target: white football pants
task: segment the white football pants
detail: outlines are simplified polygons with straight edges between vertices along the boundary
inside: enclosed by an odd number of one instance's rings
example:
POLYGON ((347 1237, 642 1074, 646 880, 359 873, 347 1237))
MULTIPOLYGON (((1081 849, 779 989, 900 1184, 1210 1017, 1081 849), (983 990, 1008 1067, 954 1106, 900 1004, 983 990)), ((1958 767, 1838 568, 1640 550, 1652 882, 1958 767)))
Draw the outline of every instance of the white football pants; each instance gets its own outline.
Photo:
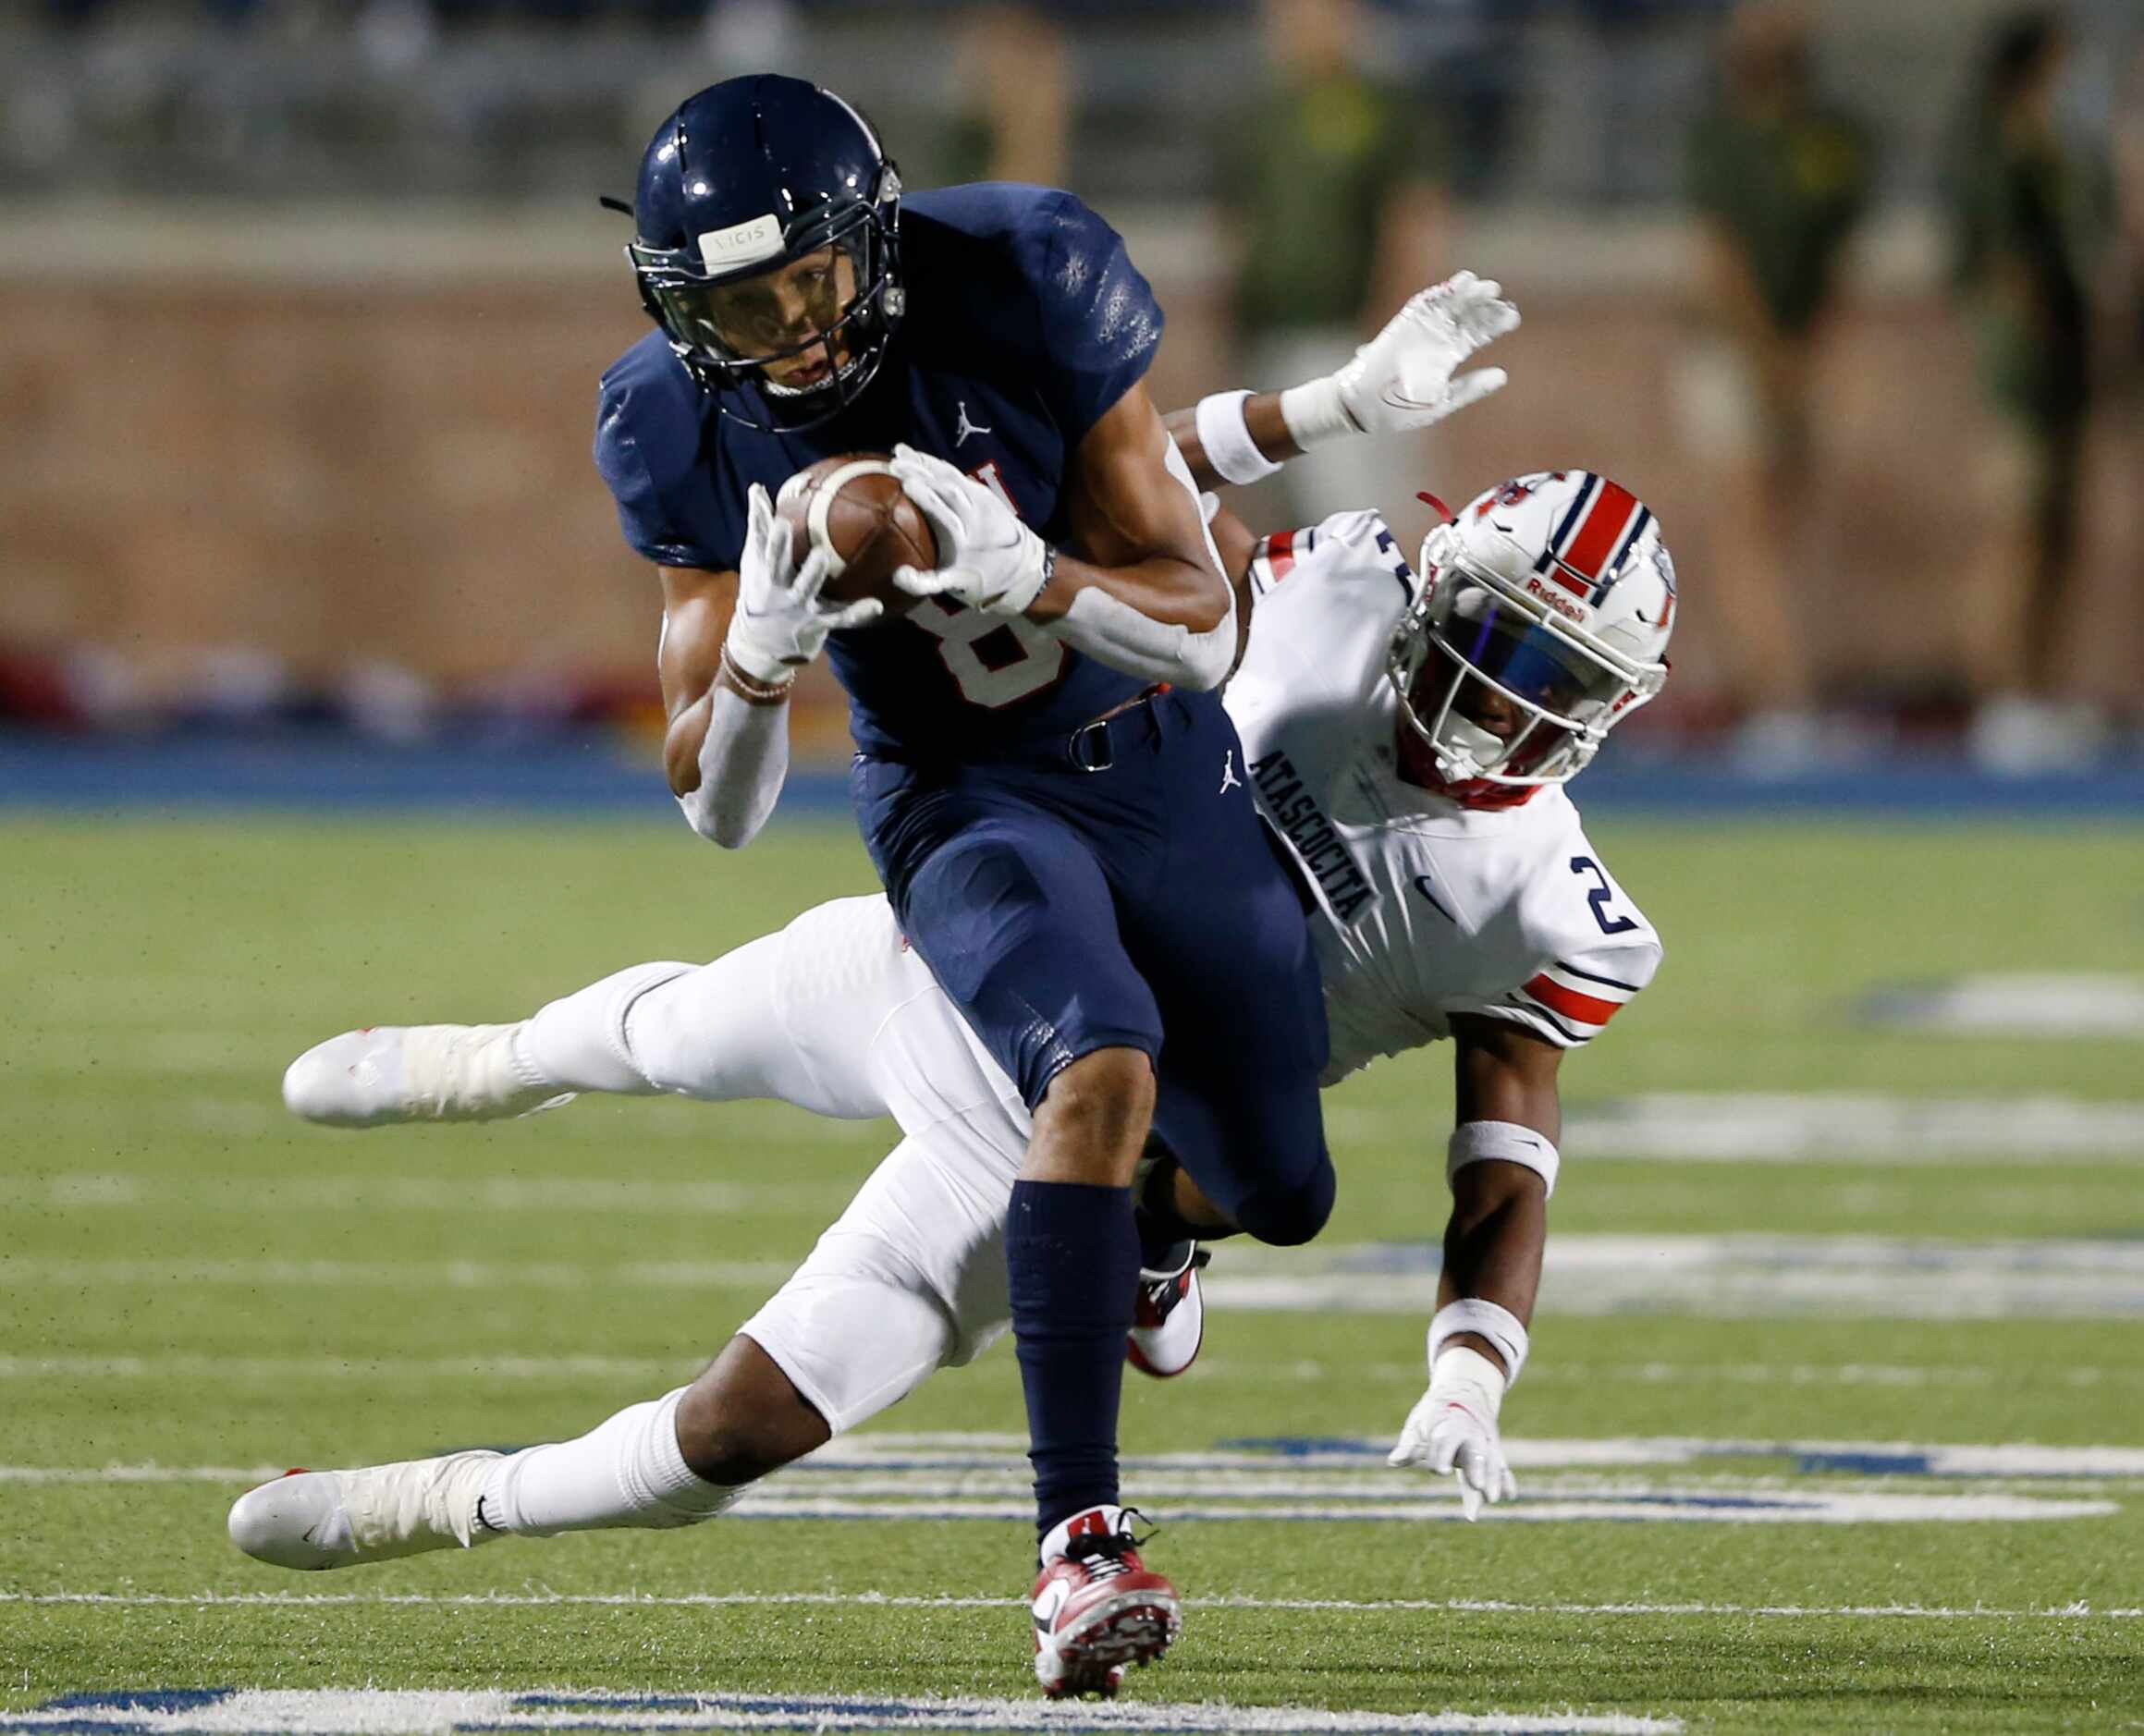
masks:
POLYGON ((874 896, 834 900, 704 966, 636 966, 545 1008, 530 1021, 524 1050, 565 1088, 660 1091, 713 1102, 771 1097, 835 1118, 893 1117, 904 1134, 780 1291, 740 1328, 767 1352, 838 1435, 897 1401, 940 1366, 967 1363, 1010 1326, 1001 1232, 1012 1186, 1032 1127, 1015 1086, 991 1060, 900 932, 885 898, 874 896))

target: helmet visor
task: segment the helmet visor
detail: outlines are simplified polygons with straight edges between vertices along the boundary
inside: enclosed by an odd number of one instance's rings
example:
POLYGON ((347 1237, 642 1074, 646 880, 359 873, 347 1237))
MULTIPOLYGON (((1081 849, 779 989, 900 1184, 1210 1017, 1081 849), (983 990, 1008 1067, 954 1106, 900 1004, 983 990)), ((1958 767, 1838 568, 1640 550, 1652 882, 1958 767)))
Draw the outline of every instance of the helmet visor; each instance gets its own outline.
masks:
POLYGON ((862 236, 852 235, 750 275, 710 281, 654 282, 648 287, 673 336, 724 361, 736 363, 766 362, 795 355, 835 335, 854 308, 864 282, 862 236))
POLYGON ((1454 661, 1530 709, 1581 727, 1603 715, 1626 691, 1626 678, 1546 625, 1535 615, 1461 575, 1455 575, 1445 607, 1432 608, 1427 625, 1430 641, 1454 661))

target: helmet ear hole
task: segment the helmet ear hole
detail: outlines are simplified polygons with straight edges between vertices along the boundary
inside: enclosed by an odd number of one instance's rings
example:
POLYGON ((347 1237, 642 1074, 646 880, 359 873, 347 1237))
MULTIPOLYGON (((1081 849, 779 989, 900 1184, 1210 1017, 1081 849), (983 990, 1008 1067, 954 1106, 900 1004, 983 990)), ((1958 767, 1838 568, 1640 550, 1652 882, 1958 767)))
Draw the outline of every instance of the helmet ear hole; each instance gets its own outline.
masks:
POLYGON ((1454 521, 1448 519, 1432 527, 1425 536, 1418 553, 1417 571, 1426 592, 1436 584, 1440 573, 1450 564, 1452 553, 1460 544, 1454 521))

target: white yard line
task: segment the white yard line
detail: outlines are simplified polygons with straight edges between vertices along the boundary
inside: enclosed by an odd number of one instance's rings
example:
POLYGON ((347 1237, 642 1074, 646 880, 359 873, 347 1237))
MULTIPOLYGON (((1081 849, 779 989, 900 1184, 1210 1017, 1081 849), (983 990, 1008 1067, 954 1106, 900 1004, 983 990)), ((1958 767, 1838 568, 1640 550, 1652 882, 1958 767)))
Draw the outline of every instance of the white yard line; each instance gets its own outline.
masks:
POLYGON ((1857 1013, 1863 1022, 1941 1035, 1972 1038, 2020 1038, 2029 1041, 2136 1039, 2144 1036, 2144 977, 2102 973, 1987 973, 1931 984, 1912 984, 1877 990, 1864 997, 1857 1013))
MULTIPOLYGON (((2122 1510, 2118 1502, 2102 1498, 2062 1498, 1999 1493, 1938 1494, 1840 1490, 1766 1491, 1694 1486, 1664 1489, 1641 1497, 1522 1499, 1486 1510, 1481 1522, 1502 1524, 1589 1522, 1652 1523, 1798 1524, 1940 1523, 2061 1522, 2109 1517, 2122 1510)), ((1447 1490, 1431 1485, 1403 1497, 1327 1498, 1321 1489, 1303 1489, 1295 1501, 1244 1495, 1242 1506, 1213 1505, 1231 1497, 1227 1491, 1209 1491, 1203 1504, 1169 1506, 1170 1520, 1182 1522, 1464 1523, 1464 1511, 1447 1490)), ((1025 1491, 998 1498, 847 1499, 809 1494, 792 1487, 744 1498, 729 1511, 738 1518, 875 1521, 981 1520, 1017 1524, 1032 1517, 1033 1497, 1025 1491)))
MULTIPOLYGON (((21 1101, 0 1105, 0 1130, 45 1135, 59 1128, 72 1134, 108 1135, 114 1131, 178 1126, 228 1138, 288 1143, 324 1138, 285 1109, 272 1094, 284 1060, 246 1069, 261 1094, 243 1095, 244 1082, 234 1074, 231 1094, 171 1094, 153 1099, 129 1096, 67 1099, 43 1094, 29 1107, 21 1101)), ((862 1123, 815 1117, 782 1105, 760 1101, 729 1104, 710 1108, 670 1099, 637 1098, 629 1111, 621 1099, 589 1106, 557 1118, 546 1118, 546 1141, 617 1144, 624 1118, 629 1115, 631 1141, 694 1142, 715 1149, 718 1145, 824 1145, 855 1142, 862 1123)), ((81 1074, 73 1062, 31 1063, 17 1062, 15 1070, 55 1081, 80 1082, 81 1074)), ((509 1142, 518 1136, 501 1124, 494 1132, 509 1142)), ((867 1171, 867 1162, 856 1170, 851 1184, 867 1171)))
MULTIPOLYGON (((1958 1241, 1877 1236, 1747 1234, 1564 1235, 1550 1240, 1542 1308, 1565 1314, 1683 1314, 1712 1318, 1820 1315, 1929 1318, 2050 1317, 2133 1319, 2144 1315, 2144 1242, 2072 1239, 1958 1241)), ((600 1263, 305 1259, 92 1259, 24 1254, 0 1257, 0 1286, 104 1287, 255 1287, 548 1290, 754 1288, 778 1284, 792 1270, 789 1261, 692 1261, 600 1263)), ((1280 1251, 1231 1246, 1207 1279, 1215 1305, 1246 1311, 1425 1314, 1436 1308, 1438 1250, 1431 1242, 1389 1242, 1280 1251)))
POLYGON ((506 1177, 464 1173, 428 1176, 339 1175, 170 1175, 87 1172, 0 1179, 0 1206, 68 1210, 149 1205, 180 1205, 188 1211, 255 1213, 303 1204, 338 1211, 533 1212, 717 1215, 800 1209, 837 1211, 853 1191, 849 1180, 790 1183, 723 1180, 661 1182, 631 1178, 506 1177))
MULTIPOLYGON (((226 1592, 179 1594, 65 1592, 0 1592, 0 1604, 108 1606, 118 1608, 194 1607, 643 1608, 805 1607, 916 1608, 1012 1608, 1025 1606, 1018 1597, 815 1593, 718 1593, 681 1594, 525 1592, 487 1594, 226 1592)), ((1195 1597, 1195 1608, 1278 1612, 1509 1614, 1562 1616, 1835 1619, 2144 1620, 2144 1606, 2095 1607, 2081 1599, 2060 1605, 2022 1607, 1954 1606, 1905 1603, 1841 1605, 1709 1602, 1449 1599, 1332 1599, 1275 1598, 1234 1594, 1195 1597)))
MULTIPOLYGON (((1563 1235, 1550 1239, 1541 1308, 1568 1315, 1676 1314, 1710 1318, 1854 1317, 1950 1319, 2012 1318, 2138 1319, 2144 1316, 2144 1241, 2062 1239, 1961 1241, 1880 1236, 1748 1234, 1563 1235)), ((788 1261, 693 1261, 598 1263, 239 1258, 150 1260, 0 1255, 0 1286, 88 1288, 228 1286, 423 1290, 705 1290, 772 1287, 792 1270, 788 1261)), ((1232 1310, 1427 1315, 1436 1308, 1439 1251, 1433 1242, 1389 1242, 1274 1251, 1231 1245, 1206 1280, 1215 1305, 1232 1310)))
MULTIPOLYGON (((324 1354, 268 1357, 167 1353, 0 1355, 0 1381, 165 1379, 252 1381, 321 1379, 543 1381, 567 1378, 668 1380, 694 1373, 704 1357, 623 1357, 593 1352, 422 1358, 324 1354)), ((1734 1386, 1913 1388, 1930 1387, 1987 1388, 1999 1384, 2055 1384, 2077 1388, 2144 1385, 2144 1365, 2065 1364, 2019 1372, 1979 1364, 1694 1363, 1550 1363, 1530 1365, 1528 1381, 1680 1387, 1734 1386)), ((1195 1364, 1191 1379, 1277 1383, 1325 1380, 1418 1382, 1419 1361, 1329 1363, 1312 1359, 1256 1363, 1208 1355, 1195 1364)))
MULTIPOLYGON (((1894 1490, 1902 1478, 1956 1481, 2144 1480, 2144 1447, 1683 1436, 1514 1437, 1503 1442, 1508 1459, 1518 1471, 1600 1472, 1665 1467, 1718 1473, 1703 1485, 1627 1486, 1619 1492, 1721 1494, 1739 1485, 1784 1485, 1770 1461, 1795 1461, 1798 1476, 1856 1474, 1894 1490), (1755 1461, 1767 1469, 1743 1473, 1755 1461)), ((761 1490, 806 1486, 816 1496, 906 1496, 926 1500, 941 1496, 1024 1492, 1032 1477, 1022 1441, 1005 1435, 890 1432, 848 1436, 808 1456, 761 1490)), ((1382 1495, 1424 1486, 1384 1466, 1387 1439, 1318 1436, 1238 1443, 1208 1449, 1127 1456, 1126 1471, 1157 1489, 1257 1498, 1277 1494, 1382 1495)), ((280 1474, 283 1465, 169 1465, 151 1462, 89 1465, 0 1464, 0 1483, 232 1483, 280 1474)))
POLYGON ((394 1261, 258 1259, 141 1260, 0 1255, 0 1286, 200 1288, 213 1286, 426 1290, 550 1290, 589 1291, 624 1288, 709 1290, 774 1287, 795 1269, 790 1261, 684 1261, 597 1265, 562 1262, 394 1261))
MULTIPOLYGON (((1899 1388, 1955 1387, 1983 1388, 1995 1385, 2052 1384, 2085 1388, 2106 1385, 2144 1385, 2144 1364, 2113 1367, 2093 1364, 2067 1364, 2022 1370, 1981 1364, 1777 1363, 1706 1363, 1659 1362, 1618 1363, 1528 1363, 1527 1379, 1533 1383, 1635 1384, 1696 1388, 1713 1385, 1899 1388)), ((1184 1378, 1279 1383, 1329 1379, 1354 1382, 1396 1379, 1417 1382, 1422 1372, 1419 1361, 1329 1363, 1314 1359, 1258 1363, 1203 1354, 1184 1378)))
MULTIPOLYGON (((2144 1242, 2076 1238, 1954 1241, 1905 1236, 1746 1234, 1553 1235, 1547 1245, 1541 1312, 1572 1315, 1672 1314, 1717 1319, 1825 1316, 1933 1319, 2041 1318, 2135 1319, 2144 1315, 2144 1242)), ((1228 1248, 1205 1280, 1213 1305, 1229 1310, 1427 1314, 1437 1308, 1439 1251, 1433 1243, 1411 1241, 1274 1250, 1228 1248)))
POLYGON ((2144 1103, 2062 1097, 1945 1098, 1820 1093, 1663 1093, 1575 1105, 1566 1115, 1562 1148, 1586 1156, 1698 1162, 1926 1165, 1996 1164, 2005 1168, 2064 1164, 2144 1166, 2144 1103))
POLYGON ((447 1736, 454 1732, 593 1729, 627 1730, 772 1730, 817 1731, 902 1728, 972 1731, 1343 1732, 1353 1736, 1672 1736, 1684 1727, 1676 1718, 1520 1712, 1382 1714, 1300 1707, 1129 1701, 1095 1705, 1022 1699, 795 1693, 781 1694, 631 1693, 559 1689, 519 1693, 506 1690, 236 1690, 76 1696, 28 1712, 0 1715, 0 1732, 81 1725, 160 1736, 447 1736))
POLYGON ((166 1379, 283 1382, 308 1379, 342 1382, 358 1377, 384 1382, 431 1381, 675 1380, 690 1376, 706 1363, 706 1357, 621 1357, 593 1354, 410 1358, 338 1357, 335 1355, 239 1357, 178 1353, 148 1355, 91 1355, 0 1356, 0 1379, 71 1381, 166 1379))
MULTIPOLYGON (((2063 1522, 2104 1517, 2121 1510, 2099 1485, 2051 1493, 2019 1479, 2072 1474, 2136 1479, 2143 1455, 2111 1449, 2046 1462, 1988 1449, 1958 1455, 1958 1469, 1945 1473, 1942 1449, 1856 1449, 1805 1460, 1798 1475, 1741 1474, 1709 1461, 1794 1451, 1775 1445, 1667 1441, 1542 1443, 1513 1456, 1529 1478, 1519 1500, 1489 1510, 1491 1523, 1572 1522, 1824 1524, 2063 1522), (1657 1463, 1692 1466, 1708 1475, 1673 1481, 1604 1477, 1590 1470, 1531 1479, 1538 1461, 1590 1467, 1657 1463), (1931 1486, 1977 1479, 1978 1487, 1931 1486)), ((1319 1443, 1304 1450, 1168 1455, 1126 1467, 1140 1495, 1175 1521, 1208 1522, 1348 1522, 1416 1524, 1463 1522, 1464 1511, 1441 1481, 1386 1470, 1378 1448, 1319 1443)), ((1030 1474, 1023 1459, 1012 1453, 875 1451, 861 1444, 805 1462, 752 1489, 731 1510, 738 1520, 1020 1522, 1031 1510, 1030 1474)), ((0 1485, 104 1485, 118 1484, 210 1483, 228 1489, 272 1479, 276 1467, 139 1465, 0 1467, 0 1485)))
POLYGON ((158 1076, 189 1076, 210 1074, 275 1078, 289 1046, 288 1039, 275 1033, 174 1029, 142 1033, 129 1043, 109 1046, 102 1066, 114 1071, 158 1076))

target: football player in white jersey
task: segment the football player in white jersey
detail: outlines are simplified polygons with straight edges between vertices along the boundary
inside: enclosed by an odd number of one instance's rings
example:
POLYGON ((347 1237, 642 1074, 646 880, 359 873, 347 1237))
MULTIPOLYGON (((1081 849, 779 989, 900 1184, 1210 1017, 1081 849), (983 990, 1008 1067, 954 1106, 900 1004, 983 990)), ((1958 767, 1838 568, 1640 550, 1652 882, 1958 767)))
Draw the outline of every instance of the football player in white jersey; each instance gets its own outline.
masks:
MULTIPOLYGON (((1257 540, 1224 513, 1214 526, 1249 615, 1248 644, 1228 698, 1250 762, 1215 774, 1250 782, 1303 888, 1321 954, 1336 1079, 1376 1058, 1450 1035, 1456 1047, 1459 1117, 1446 1155, 1452 1199, 1440 1308, 1427 1333, 1428 1390, 1406 1421, 1391 1461, 1456 1473, 1468 1515, 1513 1493, 1496 1427, 1502 1394, 1522 1369, 1558 1155, 1557 1067, 1649 980, 1660 955, 1655 934, 1609 874, 1559 786, 1588 762, 1611 726, 1660 690, 1673 605, 1672 568, 1649 513, 1613 482, 1577 471, 1537 473, 1491 489, 1427 537, 1418 573, 1374 512, 1257 540)), ((250 1493, 232 1509, 230 1534, 248 1553, 288 1567, 330 1568, 519 1534, 692 1523, 724 1510, 747 1485, 897 1401, 939 1366, 965 1363, 1006 1328, 1002 1216, 1027 1133, 1021 1103, 874 897, 836 900, 708 965, 635 965, 507 1026, 382 1027, 330 1039, 292 1063, 286 1101, 307 1119, 345 1127, 521 1115, 579 1092, 676 1093, 711 1101, 775 1096, 831 1116, 893 1116, 905 1135, 798 1271, 692 1385, 626 1410, 575 1441, 290 1477, 250 1493)), ((1334 379, 1276 395, 1219 394, 1172 426, 1202 481, 1247 481, 1317 437, 1317 396, 1343 390, 1349 419, 1373 432, 1423 422, 1491 389, 1453 369, 1487 338, 1451 314, 1449 285, 1417 300, 1334 379)), ((1180 1373, 1197 1351, 1201 1304, 1189 1249, 1152 1273, 1133 1358, 1152 1373, 1180 1373)), ((1187 1178, 1164 1158, 1144 1179, 1143 1205, 1154 1225, 1191 1236, 1227 1231, 1187 1178)), ((1497 286, 1459 279, 1459 299, 1497 300, 1497 286)), ((1051 1649, 1038 1637, 1037 1673, 1053 1687, 1051 1649)))

